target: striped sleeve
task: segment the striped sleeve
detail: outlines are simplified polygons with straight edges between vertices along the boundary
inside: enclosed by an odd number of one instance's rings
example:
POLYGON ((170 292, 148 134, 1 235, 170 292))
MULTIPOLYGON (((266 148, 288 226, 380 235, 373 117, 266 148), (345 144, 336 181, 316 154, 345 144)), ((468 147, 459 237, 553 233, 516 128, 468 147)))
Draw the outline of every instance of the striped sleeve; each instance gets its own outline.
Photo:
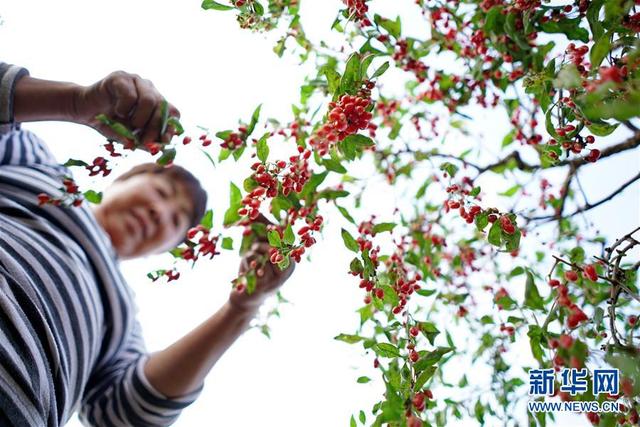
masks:
POLYGON ((111 362, 98 369, 92 374, 84 394, 79 414, 80 419, 86 426, 105 427, 128 425, 139 427, 161 427, 168 426, 174 423, 183 409, 195 401, 201 393, 203 385, 193 392, 184 396, 173 398, 168 398, 154 388, 149 382, 144 373, 144 367, 149 357, 142 338, 140 324, 136 320, 134 329, 130 335, 127 343, 111 362))
POLYGON ((19 79, 29 74, 27 69, 18 66, 0 62, 0 134, 7 133, 15 128, 14 120, 13 103, 14 93, 16 84, 19 79))

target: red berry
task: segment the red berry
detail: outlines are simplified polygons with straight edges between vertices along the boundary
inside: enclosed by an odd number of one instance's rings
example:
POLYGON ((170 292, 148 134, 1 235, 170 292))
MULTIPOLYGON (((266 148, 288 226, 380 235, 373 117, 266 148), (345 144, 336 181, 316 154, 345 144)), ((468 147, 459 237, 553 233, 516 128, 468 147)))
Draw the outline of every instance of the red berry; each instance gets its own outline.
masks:
POLYGON ((567 349, 571 347, 573 343, 573 338, 569 335, 564 334, 559 337, 559 344, 561 348, 567 349))
POLYGON ((594 282, 598 280, 597 272, 596 271, 595 266, 592 264, 584 267, 583 270, 584 275, 590 280, 594 282))
POLYGON ((572 270, 570 271, 565 272, 564 276, 566 280, 573 282, 575 282, 579 279, 578 273, 572 270))

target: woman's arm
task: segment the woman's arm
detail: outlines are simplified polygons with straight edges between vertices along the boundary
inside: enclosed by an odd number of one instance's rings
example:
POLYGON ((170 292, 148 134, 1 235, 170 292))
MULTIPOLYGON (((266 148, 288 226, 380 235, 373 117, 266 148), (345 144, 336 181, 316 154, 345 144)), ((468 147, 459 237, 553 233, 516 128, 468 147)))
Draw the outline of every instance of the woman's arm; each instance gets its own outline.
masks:
MULTIPOLYGON (((255 316, 264 300, 271 295, 286 281, 293 271, 293 265, 283 272, 267 261, 263 276, 258 278, 255 292, 251 295, 233 290, 228 301, 211 317, 191 332, 164 350, 151 355, 145 366, 144 372, 150 384, 167 397, 178 397, 192 392, 201 386, 207 374, 224 353, 249 326, 251 319, 255 316)), ((264 242, 254 245, 253 249, 243 260, 241 271, 245 270, 252 259, 266 254, 270 246, 264 242)))
POLYGON ((43 121, 50 120, 75 122, 77 117, 75 101, 82 87, 73 83, 60 82, 37 79, 29 76, 25 76, 18 81, 15 88, 14 99, 14 118, 16 122, 43 121))
MULTIPOLYGON (((175 131, 169 126, 164 135, 160 135, 163 120, 162 109, 163 97, 150 81, 143 79, 139 76, 121 71, 116 71, 93 85, 85 86, 69 83, 37 79, 29 76, 22 77, 15 86, 13 105, 14 121, 19 122, 54 120, 74 122, 92 127, 108 138, 118 140, 123 139, 107 126, 96 119, 96 115, 103 114, 123 124, 132 131, 137 131, 141 142, 168 142, 175 131)), ((180 118, 180 114, 176 107, 168 103, 168 115, 180 118)))
POLYGON ((169 398, 179 397, 192 392, 200 387, 208 373, 223 354, 227 351, 240 335, 247 330, 251 320, 257 312, 257 308, 245 309, 239 308, 227 301, 215 314, 188 334, 164 350, 150 355, 144 369, 145 374, 150 384, 160 392, 169 398))

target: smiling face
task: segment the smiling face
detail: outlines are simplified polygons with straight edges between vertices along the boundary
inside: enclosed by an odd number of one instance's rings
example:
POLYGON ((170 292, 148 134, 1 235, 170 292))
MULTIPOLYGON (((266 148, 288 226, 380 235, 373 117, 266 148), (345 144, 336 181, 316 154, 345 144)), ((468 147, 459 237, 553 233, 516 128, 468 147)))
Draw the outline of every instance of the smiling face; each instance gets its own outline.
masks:
POLYGON ((95 214, 98 221, 108 235, 120 259, 128 259, 166 251, 178 245, 185 237, 194 207, 185 186, 165 174, 149 173, 141 173, 113 183, 105 192, 101 204, 96 207, 95 214))

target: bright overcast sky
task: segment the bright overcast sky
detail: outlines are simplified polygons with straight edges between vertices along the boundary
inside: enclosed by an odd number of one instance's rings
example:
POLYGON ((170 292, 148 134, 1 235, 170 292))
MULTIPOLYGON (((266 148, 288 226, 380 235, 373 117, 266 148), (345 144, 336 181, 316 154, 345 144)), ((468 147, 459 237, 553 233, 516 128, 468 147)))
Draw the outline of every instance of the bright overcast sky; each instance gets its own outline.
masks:
MULTIPOLYGON (((35 77, 89 84, 120 68, 152 80, 162 93, 181 110, 184 124, 191 130, 196 124, 218 130, 236 127, 238 118, 247 119, 258 104, 263 103, 264 116, 291 119, 290 105, 297 101, 306 70, 292 58, 279 59, 272 52, 273 40, 239 29, 231 13, 201 11, 198 1, 139 0, 98 2, 84 0, 22 1, 0 0, 0 60, 27 67, 35 77)), ((354 333, 363 296, 354 279, 346 274, 350 257, 336 236, 342 221, 336 217, 328 222, 325 239, 312 249, 312 260, 301 263, 283 293, 294 304, 281 307, 282 318, 272 322, 272 340, 267 339, 254 329, 243 336, 212 370, 200 399, 184 411, 176 426, 304 426, 320 427, 347 426, 350 415, 369 408, 382 396, 383 388, 372 366, 373 356, 365 355, 360 346, 352 346, 332 340, 339 332, 354 333), (363 374, 376 379, 368 385, 357 384, 355 380, 363 374)), ((150 352, 166 347, 215 312, 225 301, 237 269, 238 255, 228 252, 214 262, 184 273, 177 284, 152 283, 144 277, 149 270, 166 266, 167 257, 152 257, 122 264, 123 272, 137 295, 139 315, 150 352)), ((90 160, 104 139, 90 130, 72 124, 40 123, 27 125, 47 142, 61 162, 71 157, 90 160)), ((203 180, 219 225, 226 206, 230 179, 240 184, 248 170, 229 164, 213 169, 194 146, 178 156, 176 162, 185 165, 203 180)), ((615 237, 628 231, 640 219, 639 189, 637 184, 624 195, 590 216, 601 223, 605 235, 615 237)), ((326 36, 340 4, 337 0, 303 1, 303 25, 313 40, 326 36)), ((596 201, 640 166, 637 157, 595 165, 593 170, 621 172, 610 177, 616 183, 602 187, 602 174, 585 175, 582 182, 596 201)), ((393 2, 393 12, 417 19, 412 1, 393 2)), ((378 213, 384 215, 396 196, 387 194, 376 199, 378 213)), ((80 169, 76 174, 81 185, 93 185, 80 169)), ((421 28, 404 21, 405 29, 419 34, 421 28)), ((120 173, 141 157, 133 157, 115 172, 120 173)), ((588 425, 584 417, 572 418, 572 425, 588 425)), ((69 426, 81 425, 75 420, 69 426)))

